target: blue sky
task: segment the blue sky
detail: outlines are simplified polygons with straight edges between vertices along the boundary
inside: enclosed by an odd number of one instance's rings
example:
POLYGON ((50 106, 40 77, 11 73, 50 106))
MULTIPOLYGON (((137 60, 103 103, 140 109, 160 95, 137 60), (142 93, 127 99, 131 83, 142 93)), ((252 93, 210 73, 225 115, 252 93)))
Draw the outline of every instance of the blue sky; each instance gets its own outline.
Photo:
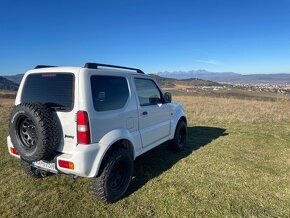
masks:
POLYGON ((86 62, 100 62, 137 67, 141 68, 148 73, 163 71, 202 69, 218 72, 231 71, 245 74, 252 73, 290 73, 290 1, 282 0, 191 0, 186 1, 130 0, 112 0, 100 1, 70 0, 31 1, 0 0, 0 75, 22 73, 38 64, 81 66, 86 62))

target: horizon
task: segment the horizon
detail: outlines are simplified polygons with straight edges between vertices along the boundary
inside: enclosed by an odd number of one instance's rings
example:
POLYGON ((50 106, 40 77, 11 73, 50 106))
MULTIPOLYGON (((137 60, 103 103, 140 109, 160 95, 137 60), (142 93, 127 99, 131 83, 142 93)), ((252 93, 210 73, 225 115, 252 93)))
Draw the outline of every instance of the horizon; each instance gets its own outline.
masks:
POLYGON ((252 73, 248 74, 238 73, 230 71, 226 72, 219 72, 209 71, 205 69, 199 69, 195 70, 181 71, 180 70, 176 71, 172 70, 174 71, 162 71, 154 73, 151 74, 166 73, 188 73, 193 72, 202 73, 204 72, 199 72, 201 71, 205 71, 204 73, 230 73, 244 75, 266 75, 283 74, 290 74, 290 73, 252 73))
POLYGON ((79 2, 74 0, 67 3, 53 0, 48 3, 29 0, 24 2, 2 1, 0 9, 0 25, 1 29, 0 42, 0 76, 21 74, 37 65, 42 64, 64 66, 83 66, 87 62, 97 62, 135 67, 142 69, 148 74, 162 72, 187 71, 203 69, 209 72, 231 72, 245 75, 252 74, 290 74, 290 69, 290 12, 290 2, 285 0, 278 1, 272 0, 248 0, 240 1, 222 0, 218 1, 204 0, 170 2, 166 1, 138 0, 140 1, 126 0, 121 2, 113 0, 104 2, 86 1, 79 2))
MULTIPOLYGON (((257 73, 245 74, 233 72, 214 72, 208 71, 204 69, 200 69, 196 70, 182 71, 166 71, 154 72, 150 73, 144 72, 146 74, 152 74, 160 76, 158 73, 189 73, 193 71, 194 72, 203 71, 207 71, 204 73, 218 73, 216 74, 223 73, 229 73, 238 74, 243 76, 250 75, 275 75, 290 74, 290 73, 257 73)), ((23 75, 25 72, 21 73, 13 74, 0 74, 0 76, 12 76, 23 75)), ((73 67, 71 66, 63 66, 66 67, 73 67)), ((201 73, 203 72, 198 72, 201 73)), ((162 77, 164 77, 163 75, 162 77)))

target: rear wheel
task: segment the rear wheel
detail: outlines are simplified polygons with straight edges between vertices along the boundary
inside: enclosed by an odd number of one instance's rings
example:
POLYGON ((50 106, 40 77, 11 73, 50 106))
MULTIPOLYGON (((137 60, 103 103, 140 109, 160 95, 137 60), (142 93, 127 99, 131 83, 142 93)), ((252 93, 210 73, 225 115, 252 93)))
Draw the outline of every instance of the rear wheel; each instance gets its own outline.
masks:
POLYGON ((34 178, 40 179, 41 178, 47 177, 47 176, 51 175, 51 173, 40 170, 34 167, 33 167, 31 163, 24 161, 26 160, 21 159, 21 165, 25 173, 30 176, 34 178))
POLYGON ((120 199, 125 193, 130 184, 133 172, 133 160, 130 154, 127 150, 122 148, 119 148, 112 151, 110 155, 105 159, 101 167, 100 175, 97 177, 92 179, 91 184, 91 190, 94 196, 98 199, 102 201, 107 203, 111 203, 116 201, 120 199))
POLYGON ((176 128, 174 137, 173 139, 169 141, 169 147, 171 150, 178 151, 184 150, 185 146, 186 148, 187 138, 187 128, 186 123, 182 120, 180 121, 179 121, 176 128))

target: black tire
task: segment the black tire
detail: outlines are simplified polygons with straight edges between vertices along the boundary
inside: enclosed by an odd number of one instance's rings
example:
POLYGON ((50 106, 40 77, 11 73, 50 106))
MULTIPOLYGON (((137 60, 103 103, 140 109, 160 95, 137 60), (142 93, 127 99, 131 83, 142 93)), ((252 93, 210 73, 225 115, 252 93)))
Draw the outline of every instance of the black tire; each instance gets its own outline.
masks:
POLYGON ((50 108, 42 104, 38 103, 22 103, 16 106, 15 106, 11 113, 10 117, 9 128, 9 132, 11 139, 13 145, 20 155, 23 160, 30 162, 47 159, 53 155, 60 143, 61 135, 61 130, 56 116, 50 108))
POLYGON ((91 183, 91 191, 94 196, 99 200, 106 203, 112 203, 120 199, 124 195, 130 184, 133 172, 133 160, 129 152, 125 149, 121 148, 117 148, 110 153, 107 157, 102 164, 101 169, 99 176, 92 178, 91 183))
POLYGON ((21 160, 21 165, 25 173, 31 177, 39 179, 42 178, 46 177, 50 175, 51 175, 51 173, 43 171, 40 170, 32 166, 31 163, 29 163, 23 160, 21 160))
POLYGON ((168 144, 170 149, 174 151, 181 151, 185 149, 187 141, 187 127, 186 123, 182 120, 180 120, 177 125, 175 132, 174 138, 171 140, 170 140, 168 144))

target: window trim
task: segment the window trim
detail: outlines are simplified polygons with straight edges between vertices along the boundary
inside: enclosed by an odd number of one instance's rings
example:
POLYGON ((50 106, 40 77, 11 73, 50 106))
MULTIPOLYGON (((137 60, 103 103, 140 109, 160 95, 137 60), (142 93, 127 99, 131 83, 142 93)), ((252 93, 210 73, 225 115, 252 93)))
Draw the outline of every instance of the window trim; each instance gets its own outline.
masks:
POLYGON ((129 82, 127 77, 123 76, 115 75, 110 75, 96 74, 92 74, 89 79, 90 81, 90 88, 92 104, 94 111, 98 113, 106 113, 112 111, 116 111, 121 110, 125 108, 126 108, 127 105, 131 96, 131 91, 129 82), (96 77, 100 76, 98 77, 116 77, 125 79, 127 87, 128 92, 128 96, 126 100, 126 102, 123 107, 116 109, 110 110, 106 110, 100 111, 96 110, 94 103, 93 95, 92 82, 92 77, 94 77, 94 76, 96 77))
POLYGON ((153 106, 159 105, 157 104, 153 104, 143 105, 142 106, 140 102, 138 93, 135 81, 137 79, 149 80, 153 82, 159 92, 161 99, 160 97, 161 101, 161 104, 163 104, 163 93, 162 91, 154 79, 150 78, 140 77, 134 77, 133 80, 137 96, 138 102, 140 107, 153 106))
POLYGON ((72 112, 74 110, 75 104, 75 74, 71 72, 38 72, 36 73, 32 73, 27 75, 25 78, 22 89, 21 90, 20 102, 23 103, 23 101, 22 100, 24 91, 28 77, 32 75, 36 75, 49 74, 67 74, 72 75, 72 103, 70 108, 66 110, 60 110, 54 109, 55 111, 60 112, 72 112))

